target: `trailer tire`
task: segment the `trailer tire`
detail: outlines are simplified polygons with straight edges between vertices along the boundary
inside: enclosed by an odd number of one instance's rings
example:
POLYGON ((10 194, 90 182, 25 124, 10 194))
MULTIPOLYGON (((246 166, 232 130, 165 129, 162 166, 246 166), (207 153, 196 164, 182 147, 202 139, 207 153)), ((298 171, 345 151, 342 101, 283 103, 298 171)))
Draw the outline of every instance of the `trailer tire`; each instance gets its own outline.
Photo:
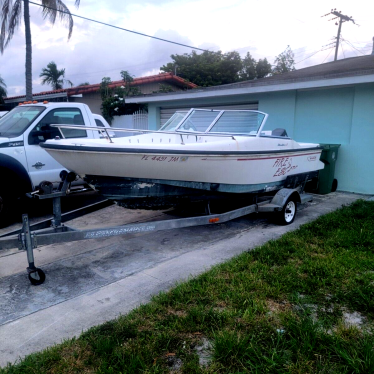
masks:
POLYGON ((289 198, 288 198, 281 211, 277 213, 276 214, 276 220, 279 225, 287 225, 291 224, 294 220, 297 212, 297 200, 293 193, 289 198))

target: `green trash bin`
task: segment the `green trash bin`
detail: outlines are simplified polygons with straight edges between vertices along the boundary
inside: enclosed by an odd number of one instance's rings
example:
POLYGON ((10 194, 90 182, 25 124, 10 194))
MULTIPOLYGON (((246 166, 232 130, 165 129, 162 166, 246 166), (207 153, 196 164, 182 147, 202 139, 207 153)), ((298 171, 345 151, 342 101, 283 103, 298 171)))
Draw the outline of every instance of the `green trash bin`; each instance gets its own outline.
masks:
POLYGON ((323 148, 322 153, 320 159, 325 165, 324 169, 319 171, 319 178, 318 187, 316 193, 321 194, 327 194, 336 191, 338 185, 338 181, 334 177, 336 160, 337 162, 338 150, 341 144, 321 144, 322 148, 323 148))

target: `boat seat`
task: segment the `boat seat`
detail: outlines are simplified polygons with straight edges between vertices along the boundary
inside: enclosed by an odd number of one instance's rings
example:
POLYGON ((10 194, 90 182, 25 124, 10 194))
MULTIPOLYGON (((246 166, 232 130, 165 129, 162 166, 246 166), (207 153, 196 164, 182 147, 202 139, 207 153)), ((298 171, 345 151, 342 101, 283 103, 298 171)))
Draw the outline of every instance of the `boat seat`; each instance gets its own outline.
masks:
POLYGON ((288 137, 286 130, 282 128, 277 128, 272 131, 272 136, 283 137, 288 137))
MULTIPOLYGON (((62 130, 65 138, 80 138, 87 137, 87 133, 85 130, 71 129, 66 129, 66 128, 62 130)), ((72 119, 70 118, 63 119, 64 124, 71 124, 72 121, 74 125, 78 125, 83 126, 85 125, 83 118, 81 114, 76 114, 72 119)))
POLYGON ((84 121, 82 115, 78 114, 74 116, 73 121, 74 125, 82 125, 80 126, 84 125, 84 121))

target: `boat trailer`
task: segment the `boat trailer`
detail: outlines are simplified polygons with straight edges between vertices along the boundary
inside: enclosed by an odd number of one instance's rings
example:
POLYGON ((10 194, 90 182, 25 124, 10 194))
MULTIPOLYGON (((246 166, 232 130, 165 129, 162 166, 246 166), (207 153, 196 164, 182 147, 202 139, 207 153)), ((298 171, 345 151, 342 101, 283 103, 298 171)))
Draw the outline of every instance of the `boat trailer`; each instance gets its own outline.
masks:
MULTIPOLYGON (((27 252, 28 265, 27 270, 29 279, 32 285, 39 285, 44 283, 46 276, 42 269, 36 267, 34 259, 34 249, 40 246, 91 239, 95 239, 137 233, 174 229, 196 226, 224 223, 252 213, 271 212, 275 214, 279 224, 287 225, 293 222, 297 211, 297 203, 304 203, 313 200, 312 196, 304 192, 305 183, 315 175, 307 174, 301 174, 288 177, 285 182, 284 187, 271 196, 256 196, 256 203, 220 214, 211 214, 208 202, 205 215, 201 216, 140 223, 126 224, 122 226, 81 230, 65 225, 64 222, 77 216, 73 214, 63 215, 61 211, 61 197, 69 195, 70 189, 70 184, 77 176, 73 173, 61 173, 61 183, 57 189, 53 191, 53 184, 49 182, 42 182, 39 186, 39 191, 27 194, 28 197, 43 200, 52 198, 53 206, 53 219, 31 226, 27 214, 22 214, 22 229, 8 233, 0 237, 0 250, 18 248, 27 252)), ((91 206, 85 210, 84 214, 96 209, 91 206)))

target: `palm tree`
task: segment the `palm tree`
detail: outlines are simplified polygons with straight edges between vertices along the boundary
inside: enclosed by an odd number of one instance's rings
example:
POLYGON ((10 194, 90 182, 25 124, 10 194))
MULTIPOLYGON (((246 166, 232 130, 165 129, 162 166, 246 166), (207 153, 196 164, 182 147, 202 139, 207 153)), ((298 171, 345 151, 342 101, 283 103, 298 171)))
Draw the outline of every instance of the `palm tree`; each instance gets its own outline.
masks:
POLYGON ((73 84, 70 80, 68 80, 64 79, 65 75, 65 69, 63 69, 59 70, 55 62, 51 61, 47 66, 47 68, 43 68, 42 71, 39 76, 42 78, 42 84, 50 84, 54 90, 62 89, 64 83, 68 83, 72 88, 73 84))
MULTIPOLYGON (((30 23, 29 0, 0 0, 0 51, 3 55, 4 50, 8 45, 13 36, 15 31, 20 25, 22 21, 22 12, 23 14, 25 28, 26 50, 26 74, 26 100, 32 100, 32 53, 31 34, 30 23)), ((60 0, 40 0, 43 7, 43 14, 44 18, 48 18, 52 24, 54 24, 58 14, 61 21, 67 21, 68 25, 68 39, 70 39, 73 28, 73 18, 67 6, 60 0)), ((76 7, 79 7, 80 0, 76 0, 75 3, 76 7)))
POLYGON ((1 102, 3 97, 6 97, 7 93, 6 86, 4 79, 0 77, 0 102, 1 102))

